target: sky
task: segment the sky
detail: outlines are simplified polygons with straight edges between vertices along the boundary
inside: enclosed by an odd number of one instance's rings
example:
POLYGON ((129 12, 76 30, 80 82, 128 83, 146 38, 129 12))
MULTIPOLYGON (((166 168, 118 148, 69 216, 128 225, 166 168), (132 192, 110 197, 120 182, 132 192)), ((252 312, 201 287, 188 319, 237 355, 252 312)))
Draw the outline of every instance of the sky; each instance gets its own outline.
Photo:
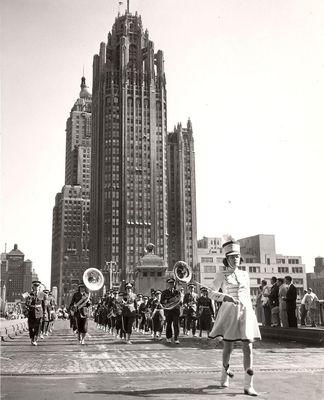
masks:
MULTIPOLYGON (((169 0, 130 0, 130 11, 139 13, 157 49, 164 52, 168 102, 168 130, 180 121, 184 126, 190 116, 194 130, 196 165, 198 237, 230 235, 241 238, 258 234, 275 234, 277 254, 302 256, 307 272, 311 272, 315 257, 324 255, 323 175, 324 171, 323 145, 324 119, 324 2, 320 0, 169 0)), ((52 224, 52 211, 56 195, 64 184, 65 146, 65 124, 71 108, 78 96, 83 68, 88 84, 92 87, 92 61, 102 41, 106 42, 119 8, 118 0, 1 0, 1 178, 0 251, 11 250, 15 243, 33 263, 40 279, 48 285, 50 281, 52 224)), ((119 10, 124 13, 126 0, 119 10)))

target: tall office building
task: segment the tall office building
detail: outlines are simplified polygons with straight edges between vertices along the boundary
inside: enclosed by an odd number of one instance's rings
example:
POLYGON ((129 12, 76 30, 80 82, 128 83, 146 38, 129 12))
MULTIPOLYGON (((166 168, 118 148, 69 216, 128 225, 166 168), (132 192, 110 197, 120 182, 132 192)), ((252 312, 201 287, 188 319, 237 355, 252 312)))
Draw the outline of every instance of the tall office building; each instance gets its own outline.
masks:
POLYGON ((65 183, 61 192, 56 195, 53 212, 52 245, 51 286, 56 286, 58 290, 58 301, 59 305, 68 303, 75 286, 81 281, 84 270, 89 267, 89 248, 90 190, 91 140, 91 96, 86 85, 85 78, 82 77, 79 97, 72 108, 66 124, 66 149, 65 172, 65 183))
POLYGON ((111 261, 116 263, 120 272, 120 279, 132 280, 134 268, 148 242, 154 243, 157 254, 167 261, 167 209, 166 164, 167 106, 163 54, 160 50, 156 52, 147 30, 143 30, 141 19, 137 14, 133 15, 127 10, 124 16, 118 15, 108 37, 107 44, 101 42, 99 55, 94 55, 93 66, 93 120, 91 188, 91 243, 90 266, 99 268, 111 261))
POLYGON ((167 161, 168 183, 168 224, 169 242, 168 246, 169 258, 169 270, 178 260, 184 260, 193 268, 194 281, 199 277, 196 270, 197 262, 197 233, 196 208, 195 158, 194 145, 192 126, 191 121, 188 119, 187 128, 182 128, 181 124, 177 125, 172 133, 168 133, 167 144, 167 161))

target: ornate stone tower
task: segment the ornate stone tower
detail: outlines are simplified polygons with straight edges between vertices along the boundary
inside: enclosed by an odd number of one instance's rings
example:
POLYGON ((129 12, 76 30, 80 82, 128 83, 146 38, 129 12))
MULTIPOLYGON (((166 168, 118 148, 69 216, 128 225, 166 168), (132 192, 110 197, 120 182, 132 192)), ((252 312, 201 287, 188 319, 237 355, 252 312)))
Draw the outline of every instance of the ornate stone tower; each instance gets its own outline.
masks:
POLYGON ((168 134, 167 144, 168 196, 168 214, 169 218, 168 222, 169 242, 169 269, 172 269, 175 263, 180 260, 186 261, 191 267, 193 271, 193 279, 198 281, 197 260, 197 233, 196 210, 196 193, 195 170, 195 157, 193 133, 191 121, 188 120, 186 129, 180 124, 175 127, 174 131, 168 134))
POLYGON ((106 43, 101 43, 99 55, 94 55, 93 66, 93 115, 91 193, 91 228, 90 263, 91 267, 101 268, 105 262, 114 261, 118 264, 120 280, 132 280, 134 269, 146 243, 153 242, 156 246, 156 253, 167 261, 167 212, 166 167, 167 105, 163 54, 160 50, 156 52, 147 30, 143 31, 141 16, 130 14, 128 6, 125 14, 117 17, 106 43))

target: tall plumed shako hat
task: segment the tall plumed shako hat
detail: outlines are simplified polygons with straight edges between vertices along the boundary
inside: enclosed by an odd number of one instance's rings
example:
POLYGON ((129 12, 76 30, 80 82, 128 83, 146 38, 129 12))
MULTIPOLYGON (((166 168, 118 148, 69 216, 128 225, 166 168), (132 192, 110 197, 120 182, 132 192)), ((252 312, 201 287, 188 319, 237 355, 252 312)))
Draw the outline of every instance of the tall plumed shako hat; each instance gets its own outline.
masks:
POLYGON ((239 242, 232 240, 223 244, 222 249, 223 247, 223 252, 226 258, 227 257, 231 255, 240 255, 240 246, 239 242))

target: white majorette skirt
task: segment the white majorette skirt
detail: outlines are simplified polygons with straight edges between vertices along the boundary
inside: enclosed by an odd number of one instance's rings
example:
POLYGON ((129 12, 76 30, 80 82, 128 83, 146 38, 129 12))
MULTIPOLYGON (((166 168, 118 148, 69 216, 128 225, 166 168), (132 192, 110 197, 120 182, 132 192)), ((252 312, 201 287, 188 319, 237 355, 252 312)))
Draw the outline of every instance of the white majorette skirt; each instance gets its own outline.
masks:
POLYGON ((257 320, 252 305, 244 306, 241 302, 237 305, 231 302, 223 302, 219 310, 213 327, 209 335, 210 338, 222 337, 224 341, 242 341, 253 342, 261 339, 261 336, 257 320))

